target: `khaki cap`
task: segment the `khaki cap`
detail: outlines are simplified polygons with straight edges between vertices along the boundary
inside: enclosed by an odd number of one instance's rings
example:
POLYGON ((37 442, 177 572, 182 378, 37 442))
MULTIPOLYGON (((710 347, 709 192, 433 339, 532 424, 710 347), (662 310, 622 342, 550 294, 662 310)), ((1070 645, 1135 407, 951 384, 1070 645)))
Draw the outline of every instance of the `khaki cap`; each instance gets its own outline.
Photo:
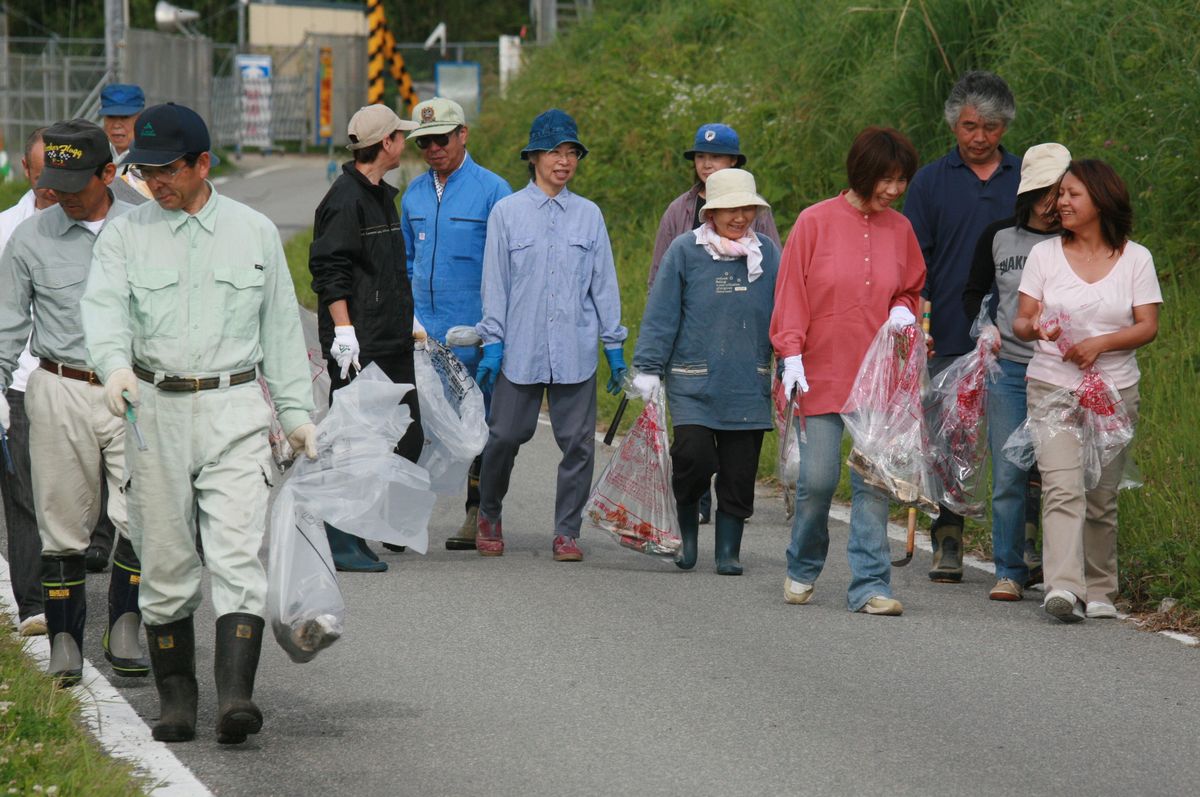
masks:
POLYGON ((416 127, 406 138, 413 139, 422 136, 448 133, 466 124, 465 116, 462 107, 455 101, 439 97, 434 97, 417 105, 413 110, 412 120, 416 127))
POLYGON ((414 129, 417 124, 402 119, 390 108, 381 104, 373 104, 359 109, 351 118, 348 125, 348 135, 350 139, 349 149, 356 150, 374 145, 398 130, 408 131, 414 129))

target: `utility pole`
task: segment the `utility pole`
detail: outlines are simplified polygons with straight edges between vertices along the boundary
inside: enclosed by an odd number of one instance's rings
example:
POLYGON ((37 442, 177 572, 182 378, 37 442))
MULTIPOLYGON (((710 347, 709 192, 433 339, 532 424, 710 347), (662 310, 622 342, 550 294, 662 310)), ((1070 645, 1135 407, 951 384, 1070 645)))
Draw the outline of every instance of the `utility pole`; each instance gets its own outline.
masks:
POLYGON ((105 8, 105 66, 108 73, 110 82, 121 82, 123 77, 124 47, 129 12, 128 7, 128 0, 104 0, 105 8))
POLYGON ((538 13, 537 20, 537 44, 546 45, 553 43, 557 34, 557 0, 536 0, 538 13))

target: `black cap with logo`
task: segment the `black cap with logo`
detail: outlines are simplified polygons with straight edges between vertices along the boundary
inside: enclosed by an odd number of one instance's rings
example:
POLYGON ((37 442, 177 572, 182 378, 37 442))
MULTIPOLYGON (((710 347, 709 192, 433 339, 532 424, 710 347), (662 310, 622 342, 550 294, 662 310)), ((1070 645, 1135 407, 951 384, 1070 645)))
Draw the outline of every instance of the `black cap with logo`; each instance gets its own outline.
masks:
POLYGON ((177 160, 190 153, 202 153, 210 150, 211 144, 208 129, 201 117, 190 108, 172 103, 165 103, 147 108, 138 117, 135 127, 134 141, 124 162, 131 165, 164 166, 177 160))
POLYGON ((43 133, 45 166, 36 186, 41 189, 51 189, 68 193, 76 193, 83 190, 98 168, 113 159, 107 136, 100 127, 83 119, 55 123, 43 133))

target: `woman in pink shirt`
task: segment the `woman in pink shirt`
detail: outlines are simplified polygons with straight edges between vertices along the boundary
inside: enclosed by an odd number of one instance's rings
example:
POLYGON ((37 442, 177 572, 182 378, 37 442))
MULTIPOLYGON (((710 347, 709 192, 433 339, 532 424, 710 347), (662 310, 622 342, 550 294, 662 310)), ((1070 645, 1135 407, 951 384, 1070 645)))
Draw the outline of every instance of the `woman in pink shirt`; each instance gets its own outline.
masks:
POLYGON ((1085 371, 1094 365, 1115 385, 1132 421, 1137 420, 1139 371, 1134 351, 1156 338, 1161 292, 1149 250, 1128 238, 1132 225, 1132 210, 1126 185, 1109 165, 1099 160, 1072 161, 1059 185, 1058 206, 1063 236, 1037 244, 1030 252, 1022 277, 1014 335, 1036 344, 1027 372, 1028 415, 1038 426, 1036 456, 1042 476, 1044 581, 1047 591, 1044 609, 1064 622, 1116 617, 1117 577, 1117 492, 1129 447, 1102 469, 1099 482, 1092 490, 1085 489, 1080 441, 1074 434, 1049 434, 1044 421, 1076 400, 1062 395, 1060 389, 1074 390, 1081 384, 1085 371), (1068 312, 1072 345, 1063 353, 1055 342, 1063 329, 1040 323, 1044 306, 1068 312))
MULTIPOLYGON (((784 597, 792 604, 808 603, 825 562, 829 539, 827 524, 831 500, 841 472, 842 411, 865 352, 885 321, 899 328, 913 323, 926 270, 921 250, 908 219, 889 207, 902 195, 918 165, 917 151, 904 135, 890 128, 868 127, 857 136, 847 158, 848 191, 803 210, 787 239, 777 280, 770 339, 783 365, 783 388, 804 392, 802 404, 807 440, 801 444, 801 471, 796 487, 796 504, 784 597)), ((899 615, 903 606, 891 596, 889 549, 886 534, 888 496, 851 473, 852 499, 848 556, 852 576, 848 591, 848 609, 872 614, 899 615)))

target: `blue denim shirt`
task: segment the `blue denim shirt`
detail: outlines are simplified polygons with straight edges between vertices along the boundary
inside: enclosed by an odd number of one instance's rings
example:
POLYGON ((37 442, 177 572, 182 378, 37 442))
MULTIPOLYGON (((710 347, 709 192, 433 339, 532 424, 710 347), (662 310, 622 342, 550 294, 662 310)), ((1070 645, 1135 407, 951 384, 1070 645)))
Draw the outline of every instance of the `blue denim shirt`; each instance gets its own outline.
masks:
POLYGON ((1001 164, 987 181, 981 181, 962 159, 955 145, 947 155, 922 167, 910 183, 902 212, 911 223, 924 255, 927 273, 923 296, 931 301, 931 332, 938 356, 958 356, 974 348, 969 333, 973 319, 968 319, 963 308, 963 295, 979 236, 991 222, 1012 215, 1020 179, 1021 159, 1002 149, 1001 164))
POLYGON ((504 342, 502 372, 514 384, 576 384, 588 380, 596 371, 598 337, 606 349, 621 348, 628 331, 620 323, 620 297, 609 239, 601 212, 594 203, 565 189, 552 198, 531 182, 525 188, 497 202, 488 220, 482 288, 483 318, 476 328, 485 343, 504 342))

